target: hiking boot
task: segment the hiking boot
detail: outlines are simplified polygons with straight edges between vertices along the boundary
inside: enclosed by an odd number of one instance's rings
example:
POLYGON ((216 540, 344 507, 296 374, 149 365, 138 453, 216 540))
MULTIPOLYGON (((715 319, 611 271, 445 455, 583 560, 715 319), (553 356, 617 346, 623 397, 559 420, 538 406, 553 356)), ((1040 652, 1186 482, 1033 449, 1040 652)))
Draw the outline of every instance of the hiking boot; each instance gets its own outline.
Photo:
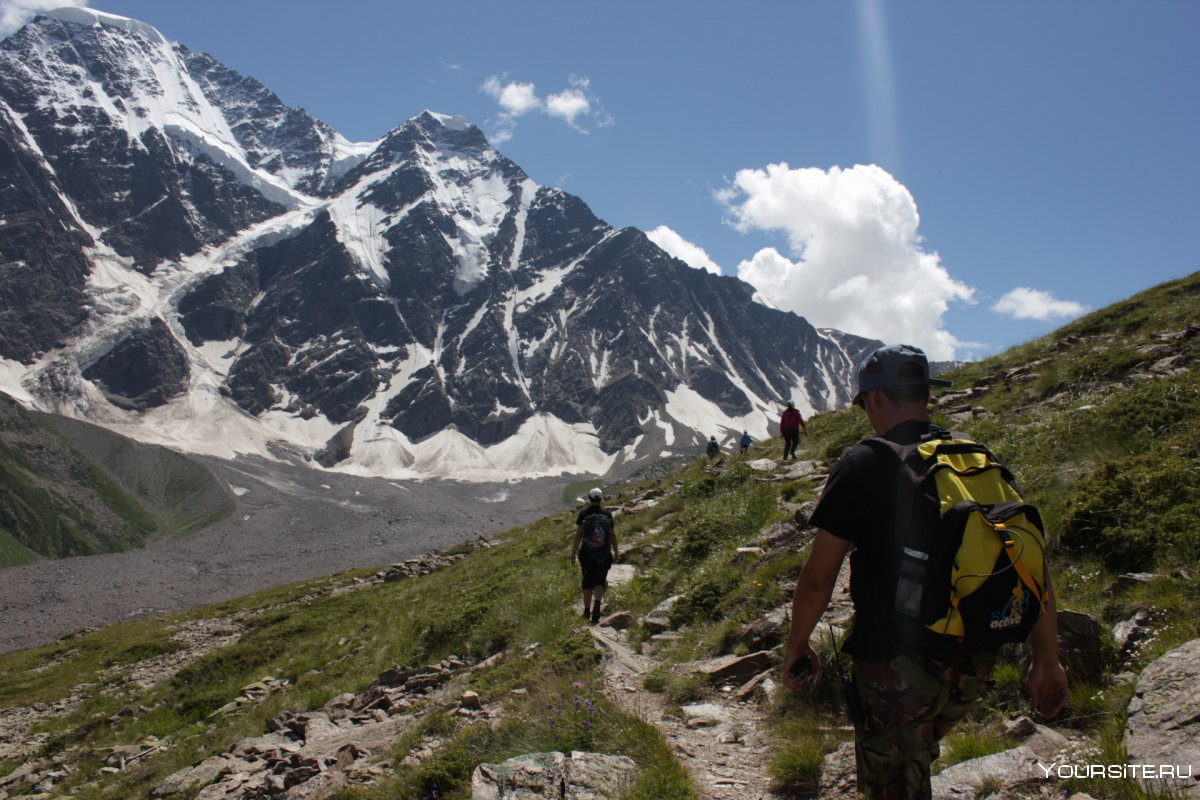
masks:
POLYGON ((593 624, 598 624, 600 617, 600 607, 601 606, 597 605, 593 607, 590 618, 590 622, 593 624))

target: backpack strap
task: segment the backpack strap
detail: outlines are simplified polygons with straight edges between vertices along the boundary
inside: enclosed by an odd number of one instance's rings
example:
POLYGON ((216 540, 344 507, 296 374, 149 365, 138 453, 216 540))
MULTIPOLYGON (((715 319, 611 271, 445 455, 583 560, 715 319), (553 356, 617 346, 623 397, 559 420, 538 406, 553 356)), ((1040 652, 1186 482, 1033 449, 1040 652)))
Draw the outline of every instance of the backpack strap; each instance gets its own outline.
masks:
POLYGON ((1025 503, 1007 502, 994 505, 985 516, 993 528, 1001 538, 1005 552, 1021 580, 1034 595, 1040 599, 1043 610, 1049 601, 1049 591, 1038 584, 1024 563, 1020 559, 1020 552, 1015 550, 1015 541, 1006 522, 1023 511, 1037 527, 1041 525, 1040 516, 1036 508, 1025 503))
POLYGON ((901 444, 880 436, 870 437, 862 442, 878 451, 884 451, 890 453, 899 460, 902 469, 909 473, 909 485, 898 487, 894 511, 899 533, 896 544, 901 547, 912 544, 910 531, 913 501, 917 485, 924 481, 931 469, 936 463, 936 459, 925 459, 919 451, 919 446, 934 439, 947 439, 954 435, 940 428, 935 428, 916 442, 907 444, 901 444))

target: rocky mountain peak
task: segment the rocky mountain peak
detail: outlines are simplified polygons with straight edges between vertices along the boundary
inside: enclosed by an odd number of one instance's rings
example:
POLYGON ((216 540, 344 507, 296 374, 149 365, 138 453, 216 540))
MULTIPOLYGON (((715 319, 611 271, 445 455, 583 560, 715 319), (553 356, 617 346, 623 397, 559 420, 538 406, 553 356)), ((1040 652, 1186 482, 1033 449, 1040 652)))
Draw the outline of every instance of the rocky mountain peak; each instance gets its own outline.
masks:
POLYGON ((667 255, 636 229, 615 230, 594 215, 582 199, 538 184, 463 117, 425 110, 374 142, 352 143, 302 109, 288 107, 267 87, 132 20, 77 9, 42 17, 0 46, 0 146, 14 155, 0 161, 0 177, 9 184, 0 233, 0 261, 23 266, 0 273, 0 299, 26 313, 0 315, 0 356, 21 360, 4 387, 33 405, 101 421, 134 436, 225 456, 289 457, 367 474, 488 478, 610 470, 667 452, 685 451, 714 432, 767 436, 781 397, 810 410, 844 403, 855 362, 872 341, 815 329, 803 319, 765 306, 743 282, 694 270, 667 255), (29 275, 53 290, 28 307, 29 275))

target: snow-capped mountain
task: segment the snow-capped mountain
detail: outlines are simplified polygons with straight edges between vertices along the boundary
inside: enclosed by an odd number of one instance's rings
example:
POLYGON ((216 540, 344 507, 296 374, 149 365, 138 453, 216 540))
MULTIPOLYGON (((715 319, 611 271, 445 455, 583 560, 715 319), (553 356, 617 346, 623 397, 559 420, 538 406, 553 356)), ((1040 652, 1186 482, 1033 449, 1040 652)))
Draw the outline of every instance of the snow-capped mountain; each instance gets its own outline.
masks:
POLYGON ((137 438, 228 457, 239 453, 312 460, 327 468, 394 477, 441 476, 472 480, 607 470, 666 452, 690 452, 710 434, 767 436, 784 398, 809 411, 846 403, 853 366, 875 342, 836 331, 818 331, 803 319, 756 301, 748 284, 690 268, 662 251, 635 228, 615 229, 595 217, 580 198, 537 184, 464 119, 425 111, 375 142, 351 143, 303 110, 288 108, 262 84, 167 39, 146 24, 85 9, 64 9, 38 18, 0 45, 0 388, 36 407, 89 419, 137 438))

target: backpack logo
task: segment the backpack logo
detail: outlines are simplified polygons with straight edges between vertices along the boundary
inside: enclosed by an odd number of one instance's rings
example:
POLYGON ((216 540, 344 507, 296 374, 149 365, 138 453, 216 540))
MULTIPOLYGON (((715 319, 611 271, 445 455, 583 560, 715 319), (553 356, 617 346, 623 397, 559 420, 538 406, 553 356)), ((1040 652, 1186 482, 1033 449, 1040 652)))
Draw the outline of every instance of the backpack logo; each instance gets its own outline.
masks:
POLYGON ((612 529, 612 521, 606 514, 594 513, 587 519, 583 539, 586 553, 595 561, 606 561, 609 554, 609 535, 612 529))
POLYGON ((983 446, 959 434, 941 433, 913 445, 900 445, 878 437, 866 441, 884 444, 901 459, 903 466, 898 512, 900 520, 896 554, 894 610, 898 616, 917 621, 930 634, 980 646, 1024 641, 1043 612, 1049 596, 1045 589, 1045 532, 1038 510, 1024 502, 1010 472, 983 446))

